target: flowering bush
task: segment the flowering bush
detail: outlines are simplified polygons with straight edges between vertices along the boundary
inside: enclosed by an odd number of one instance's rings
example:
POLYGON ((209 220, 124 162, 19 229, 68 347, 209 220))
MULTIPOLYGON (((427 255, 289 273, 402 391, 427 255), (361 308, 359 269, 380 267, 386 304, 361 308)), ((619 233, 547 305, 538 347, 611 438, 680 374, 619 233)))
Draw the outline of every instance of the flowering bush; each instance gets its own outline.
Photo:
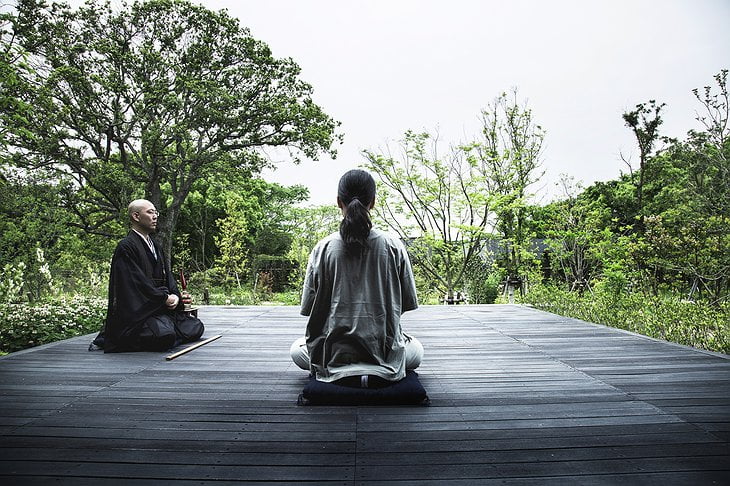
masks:
POLYGON ((107 299, 77 296, 66 300, 55 299, 41 304, 13 303, 0 303, 0 351, 11 352, 79 335, 86 334, 100 330, 105 316, 107 299))
POLYGON ((726 303, 718 307, 699 302, 684 301, 674 296, 647 297, 639 293, 617 293, 598 286, 591 292, 585 291, 583 295, 552 286, 539 285, 530 288, 522 303, 529 303, 537 308, 558 314, 627 330, 648 336, 707 350, 725 353, 730 353, 730 304, 726 303))
POLYGON ((18 302, 22 301, 23 288, 24 284, 24 277, 26 266, 22 261, 16 264, 6 264, 0 272, 0 302, 18 302))

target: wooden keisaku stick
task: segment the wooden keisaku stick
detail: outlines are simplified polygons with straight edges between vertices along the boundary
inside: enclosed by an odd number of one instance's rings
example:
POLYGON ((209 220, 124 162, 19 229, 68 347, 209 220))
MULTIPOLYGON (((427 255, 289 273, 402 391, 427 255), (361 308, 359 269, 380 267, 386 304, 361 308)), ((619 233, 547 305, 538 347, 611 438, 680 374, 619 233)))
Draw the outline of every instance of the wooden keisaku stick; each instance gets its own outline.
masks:
POLYGON ((166 356, 166 361, 172 360, 178 357, 202 346, 218 339, 222 337, 222 335, 217 335, 200 342, 190 346, 180 351, 170 355, 166 356))

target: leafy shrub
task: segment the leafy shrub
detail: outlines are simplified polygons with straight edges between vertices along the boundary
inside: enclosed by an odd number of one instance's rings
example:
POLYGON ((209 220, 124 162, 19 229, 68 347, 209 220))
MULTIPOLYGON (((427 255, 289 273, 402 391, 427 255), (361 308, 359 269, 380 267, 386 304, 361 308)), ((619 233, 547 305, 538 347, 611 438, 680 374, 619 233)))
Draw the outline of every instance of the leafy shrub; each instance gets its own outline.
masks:
POLYGON ((617 293, 599 286, 592 292, 584 292, 582 296, 577 292, 570 292, 559 287, 541 285, 530 288, 530 292, 522 298, 522 302, 531 304, 537 308, 558 314, 631 331, 648 336, 711 351, 730 353, 730 304, 726 303, 719 307, 714 307, 704 303, 685 301, 671 295, 648 297, 640 293, 617 293))
MULTIPOLYGON (((227 290, 225 288, 217 287, 209 289, 209 305, 257 305, 257 300, 251 289, 243 289, 235 288, 227 290)), ((194 293, 193 300, 193 304, 195 305, 204 303, 202 297, 194 293)))
POLYGON ((271 303, 274 305, 286 305, 299 306, 301 302, 301 296, 299 290, 295 291, 282 292, 274 293, 271 298, 271 303))
POLYGON ((298 264, 293 260, 285 256, 257 255, 253 261, 253 266, 254 270, 259 276, 266 275, 268 280, 266 283, 271 292, 285 292, 290 286, 291 277, 297 269, 298 264))
POLYGON ((55 299, 41 304, 13 303, 6 303, 0 304, 0 351, 11 352, 75 336, 99 331, 101 327, 105 316, 107 301, 99 298, 78 296, 67 300, 55 299))
MULTIPOLYGON (((221 288, 213 288, 209 290, 210 305, 299 305, 301 297, 299 291, 275 292, 269 294, 265 296, 259 293, 255 293, 250 289, 236 289, 228 290, 221 288)), ((199 305, 203 304, 203 298, 202 293, 197 293, 193 295, 193 305, 199 305)))
POLYGON ((467 282, 467 293, 470 303, 475 304, 493 304, 499 295, 500 277, 498 273, 495 272, 481 275, 481 278, 475 278, 467 282))

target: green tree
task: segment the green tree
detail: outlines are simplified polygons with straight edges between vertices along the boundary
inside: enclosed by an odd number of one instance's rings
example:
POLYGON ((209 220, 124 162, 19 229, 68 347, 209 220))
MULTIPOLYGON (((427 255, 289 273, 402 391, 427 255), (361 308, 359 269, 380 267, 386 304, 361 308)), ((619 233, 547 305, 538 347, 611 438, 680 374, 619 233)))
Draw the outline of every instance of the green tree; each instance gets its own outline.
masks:
POLYGON ((65 184, 54 175, 38 171, 26 174, 11 169, 0 180, 0 268, 22 264, 25 268, 22 294, 25 299, 38 300, 48 296, 47 273, 52 271, 58 289, 75 290, 79 281, 88 279, 89 273, 98 274, 102 265, 108 272, 109 242, 92 235, 87 235, 68 224, 74 218, 64 207, 65 184), (42 265, 46 270, 40 272, 42 265), (38 257, 41 251, 42 259, 38 257))
POLYGON ((8 146, 13 138, 26 137, 31 135, 27 130, 27 123, 26 114, 32 110, 31 106, 23 100, 21 95, 29 89, 25 81, 28 75, 32 73, 25 50, 19 45, 14 34, 13 23, 13 16, 6 12, 0 12, 0 149, 8 146))
POLYGON ((400 143, 402 154, 400 158, 368 151, 364 152, 366 160, 365 167, 375 173, 380 182, 375 208, 377 215, 405 241, 413 263, 435 290, 450 297, 464 285, 464 276, 472 260, 480 258, 485 242, 490 237, 491 197, 488 183, 470 147, 452 147, 444 154, 439 150, 437 138, 427 133, 415 133, 408 131, 400 143))
MULTIPOLYGON (((644 211, 644 189, 648 167, 656 143, 659 139, 659 128, 663 122, 660 112, 666 104, 657 105, 654 99, 646 103, 637 104, 634 110, 623 113, 622 117, 627 127, 631 129, 636 139, 639 150, 639 160, 638 177, 636 181, 636 197, 639 214, 639 231, 643 231, 644 211)), ((626 160, 629 169, 633 173, 632 165, 626 160)))
POLYGON ((219 221, 231 215, 226 212, 226 202, 229 198, 229 192, 252 202, 244 212, 237 211, 247 227, 254 223, 246 237, 246 249, 256 255, 261 254, 280 256, 286 253, 291 239, 287 221, 292 206, 306 199, 308 192, 306 188, 299 186, 285 187, 275 183, 269 183, 261 179, 242 172, 237 173, 215 174, 197 181, 182 208, 175 239, 173 258, 176 264, 188 270, 203 271, 210 268, 220 255, 220 250, 215 241, 219 236, 219 221))
POLYGON ((726 85, 727 70, 715 75, 716 85, 692 91, 703 108, 697 118, 703 129, 690 131, 684 141, 666 140, 667 146, 657 153, 654 148, 659 138, 658 129, 661 124, 660 112, 663 105, 638 105, 636 110, 625 115, 624 121, 634 130, 643 155, 640 170, 622 175, 618 180, 596 183, 579 196, 594 204, 604 205, 610 216, 601 223, 608 236, 600 242, 600 274, 604 280, 631 282, 647 293, 658 295, 664 291, 682 292, 692 297, 703 296, 716 303, 727 299, 730 282, 730 208, 730 177, 728 123, 728 95, 726 85))
POLYGON ((246 216, 255 212, 251 206, 254 202, 235 192, 227 192, 225 196, 225 217, 218 221, 218 235, 216 239, 216 243, 220 250, 220 255, 216 263, 223 271, 226 278, 235 280, 236 285, 240 288, 250 261, 249 248, 252 242, 250 237, 256 230, 248 225, 255 223, 246 216))
POLYGON ((289 207, 288 226, 288 231, 292 238, 292 242, 287 256, 296 263, 295 273, 292 277, 292 286, 296 289, 301 290, 305 275, 309 254, 319 240, 337 231, 342 218, 341 211, 335 204, 319 206, 303 207, 289 207))
POLYGON ((228 188, 223 194, 225 212, 216 222, 218 229, 215 238, 219 253, 216 264, 224 270, 224 274, 234 280, 240 288, 244 279, 249 279, 256 284, 260 271, 271 273, 272 284, 279 289, 287 284, 293 265, 287 256, 292 244, 292 237, 289 225, 293 205, 301 202, 308 197, 308 190, 301 186, 286 187, 255 178, 243 181, 240 185, 228 188))
POLYGON ((597 201, 592 201, 579 195, 583 187, 568 176, 562 176, 560 183, 563 193, 563 199, 553 204, 547 234, 553 257, 560 266, 560 273, 572 290, 582 290, 589 287, 589 282, 600 267, 600 258, 597 251, 599 242, 603 240, 606 235, 603 231, 607 217, 607 212, 605 207, 597 201))
POLYGON ((27 89, 18 96, 19 102, 35 107, 24 122, 11 125, 12 136, 5 155, 18 166, 33 170, 44 167, 73 175, 75 184, 69 195, 70 207, 77 211, 77 224, 86 231, 111 234, 107 224, 116 221, 131 197, 144 195, 161 210, 158 231, 169 259, 174 231, 184 202, 196 181, 215 173, 239 171, 257 172, 266 162, 261 147, 287 147, 296 162, 302 156, 315 158, 340 138, 335 132, 337 124, 312 101, 312 87, 298 78, 301 69, 290 59, 275 59, 265 43, 257 40, 224 11, 213 12, 184 0, 154 0, 113 8, 110 3, 90 2, 75 10, 62 3, 50 5, 38 0, 19 0, 12 22, 13 34, 33 61, 34 71, 22 73, 27 89))
POLYGON ((701 96, 698 89, 693 90, 694 95, 704 108, 704 112, 696 119, 706 128, 702 132, 690 131, 681 157, 685 162, 689 174, 688 185, 693 199, 700 210, 707 214, 715 214, 727 221, 730 217, 730 150, 730 129, 728 122, 730 115, 730 99, 727 88, 727 80, 728 70, 723 70, 714 77, 719 92, 715 93, 711 86, 705 86, 701 96))
POLYGON ((715 75, 716 87, 706 86, 701 95, 698 89, 692 91, 704 109, 697 119, 705 130, 691 130, 684 142, 674 141, 661 156, 653 158, 652 163, 664 169, 657 183, 655 202, 648 209, 652 220, 647 222, 646 250, 655 267, 661 271, 690 286, 689 296, 704 295, 716 303, 726 300, 730 289, 730 199, 730 140, 728 126, 728 116, 730 112, 726 82, 727 69, 715 75))
POLYGON ((540 158, 545 132, 542 127, 535 122, 532 112, 525 103, 520 105, 516 89, 509 96, 504 92, 498 97, 481 113, 482 125, 482 136, 480 141, 473 146, 480 168, 489 191, 497 196, 494 207, 497 217, 497 227, 501 235, 507 276, 512 278, 523 279, 526 275, 525 261, 534 259, 529 247, 534 234, 531 230, 529 222, 531 192, 530 187, 545 174, 540 169, 540 158))
POLYGON ((186 271, 201 272, 210 269, 219 255, 219 251, 215 241, 218 231, 217 221, 225 217, 225 195, 226 189, 229 185, 227 179, 210 176, 196 182, 182 207, 175 234, 172 256, 175 264, 186 271))

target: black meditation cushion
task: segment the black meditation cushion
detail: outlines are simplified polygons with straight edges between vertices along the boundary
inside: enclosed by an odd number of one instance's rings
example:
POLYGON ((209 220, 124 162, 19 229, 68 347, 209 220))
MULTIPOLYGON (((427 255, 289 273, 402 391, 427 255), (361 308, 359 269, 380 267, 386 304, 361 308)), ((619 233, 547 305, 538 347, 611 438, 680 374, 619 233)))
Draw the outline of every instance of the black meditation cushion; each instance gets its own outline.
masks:
POLYGON ((429 400, 425 390, 419 380, 416 372, 408 371, 405 378, 388 386, 377 388, 364 388, 345 386, 332 383, 322 382, 311 376, 299 397, 298 405, 427 405, 429 400))

